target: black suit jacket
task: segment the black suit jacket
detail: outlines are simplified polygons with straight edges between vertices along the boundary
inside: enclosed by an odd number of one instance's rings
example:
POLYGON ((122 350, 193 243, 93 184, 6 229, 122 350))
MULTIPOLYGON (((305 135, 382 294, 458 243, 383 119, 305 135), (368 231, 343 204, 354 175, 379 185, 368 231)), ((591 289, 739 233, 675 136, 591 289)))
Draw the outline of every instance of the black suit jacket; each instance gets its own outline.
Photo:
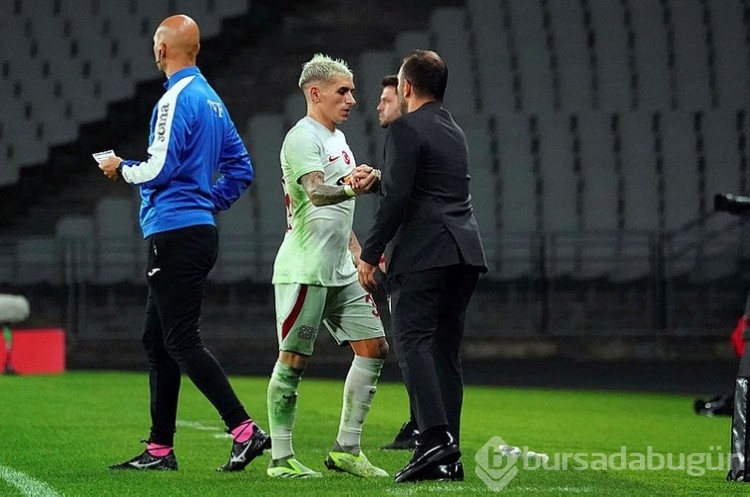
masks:
POLYGON ((464 133, 441 103, 429 103, 391 123, 387 130, 384 148, 384 163, 381 181, 381 199, 374 224, 362 248, 361 259, 376 266, 386 246, 392 240, 390 258, 387 262, 389 276, 458 264, 487 268, 484 251, 469 192, 468 149, 464 133))

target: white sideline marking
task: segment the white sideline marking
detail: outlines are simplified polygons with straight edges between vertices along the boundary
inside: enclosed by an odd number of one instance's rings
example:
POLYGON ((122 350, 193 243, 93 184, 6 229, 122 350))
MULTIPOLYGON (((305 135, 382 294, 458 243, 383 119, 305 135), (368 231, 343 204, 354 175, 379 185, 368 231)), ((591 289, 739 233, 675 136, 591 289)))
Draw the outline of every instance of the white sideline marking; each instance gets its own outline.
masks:
POLYGON ((179 427, 190 428, 195 429, 201 431, 220 431, 220 428, 212 426, 205 425, 201 422, 180 420, 178 419, 175 424, 179 427))
MULTIPOLYGON (((484 487, 470 487, 462 484, 450 483, 436 485, 432 484, 406 487, 390 487, 385 489, 385 493, 393 495, 423 495, 427 493, 447 493, 451 492, 472 493, 495 493, 484 487)), ((556 487, 533 487, 511 486, 512 487, 503 489, 503 493, 509 493, 511 494, 519 492, 523 494, 546 492, 552 491, 561 493, 580 494, 586 494, 594 492, 593 488, 589 487, 558 486, 556 487)))
POLYGON ((229 433, 221 432, 221 428, 205 425, 200 422, 180 420, 178 419, 176 423, 177 427, 189 428, 194 429, 200 431, 209 431, 220 432, 222 433, 214 433, 213 437, 217 439, 224 439, 233 437, 229 433))
POLYGON ((489 491, 485 488, 474 488, 461 484, 451 483, 445 484, 431 484, 416 486, 389 487, 385 489, 385 493, 395 495, 423 495, 427 493, 448 493, 452 492, 459 493, 485 493, 489 491))
POLYGON ((538 492, 547 492, 551 491, 563 493, 583 494, 584 493, 593 493, 594 489, 591 487, 556 486, 558 487, 512 487, 512 490, 516 490, 529 493, 538 492))
POLYGON ((5 466, 0 465, 0 480, 5 482, 19 489, 22 495, 32 497, 60 497, 49 485, 44 482, 31 477, 21 472, 5 466))

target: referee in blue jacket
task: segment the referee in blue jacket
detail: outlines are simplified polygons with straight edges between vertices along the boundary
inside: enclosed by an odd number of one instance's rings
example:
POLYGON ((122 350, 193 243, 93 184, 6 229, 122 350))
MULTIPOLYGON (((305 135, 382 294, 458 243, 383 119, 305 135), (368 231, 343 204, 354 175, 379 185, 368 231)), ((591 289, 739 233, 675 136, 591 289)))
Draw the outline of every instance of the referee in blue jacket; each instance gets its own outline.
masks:
POLYGON ((154 108, 151 120, 148 159, 144 161, 110 158, 99 165, 106 177, 141 186, 140 224, 149 248, 147 275, 148 290, 143 341, 149 363, 150 401, 152 426, 145 451, 132 459, 109 468, 118 469, 177 470, 173 447, 180 382, 182 369, 217 410, 233 437, 233 444, 228 462, 218 469, 224 471, 240 471, 270 446, 270 438, 253 421, 236 395, 219 363, 204 345, 199 328, 206 279, 217 258, 218 242, 214 214, 228 208, 248 187, 253 179, 253 171, 248 154, 223 103, 195 65, 200 43, 199 27, 190 17, 178 15, 165 19, 155 31, 153 51, 157 68, 166 74, 165 92, 154 108))

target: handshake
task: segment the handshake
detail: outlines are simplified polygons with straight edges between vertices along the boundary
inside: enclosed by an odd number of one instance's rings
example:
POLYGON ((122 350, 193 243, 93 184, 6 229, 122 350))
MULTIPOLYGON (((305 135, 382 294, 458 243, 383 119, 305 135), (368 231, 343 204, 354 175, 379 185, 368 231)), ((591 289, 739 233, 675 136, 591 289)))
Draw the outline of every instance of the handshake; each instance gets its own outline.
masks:
POLYGON ((746 196, 727 194, 716 194, 714 197, 714 210, 717 212, 726 212, 732 214, 743 216, 750 215, 750 197, 746 196))
POLYGON ((341 180, 345 186, 351 188, 354 194, 366 193, 370 193, 376 189, 379 184, 381 177, 381 171, 366 164, 361 164, 354 169, 353 173, 341 180))

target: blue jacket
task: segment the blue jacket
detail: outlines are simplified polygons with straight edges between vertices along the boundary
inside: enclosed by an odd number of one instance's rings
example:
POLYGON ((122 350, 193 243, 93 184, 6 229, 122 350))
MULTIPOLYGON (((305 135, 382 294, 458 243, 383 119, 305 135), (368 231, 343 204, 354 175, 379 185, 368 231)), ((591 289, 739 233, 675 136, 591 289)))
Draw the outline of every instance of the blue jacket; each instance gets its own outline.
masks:
POLYGON ((254 174, 248 153, 222 101, 210 86, 197 67, 187 67, 173 74, 164 85, 167 90, 154 108, 151 121, 147 161, 126 160, 122 162, 122 177, 126 182, 140 185, 141 195, 140 222, 144 238, 157 233, 195 225, 207 224, 215 225, 214 214, 229 207, 252 182, 254 174))

